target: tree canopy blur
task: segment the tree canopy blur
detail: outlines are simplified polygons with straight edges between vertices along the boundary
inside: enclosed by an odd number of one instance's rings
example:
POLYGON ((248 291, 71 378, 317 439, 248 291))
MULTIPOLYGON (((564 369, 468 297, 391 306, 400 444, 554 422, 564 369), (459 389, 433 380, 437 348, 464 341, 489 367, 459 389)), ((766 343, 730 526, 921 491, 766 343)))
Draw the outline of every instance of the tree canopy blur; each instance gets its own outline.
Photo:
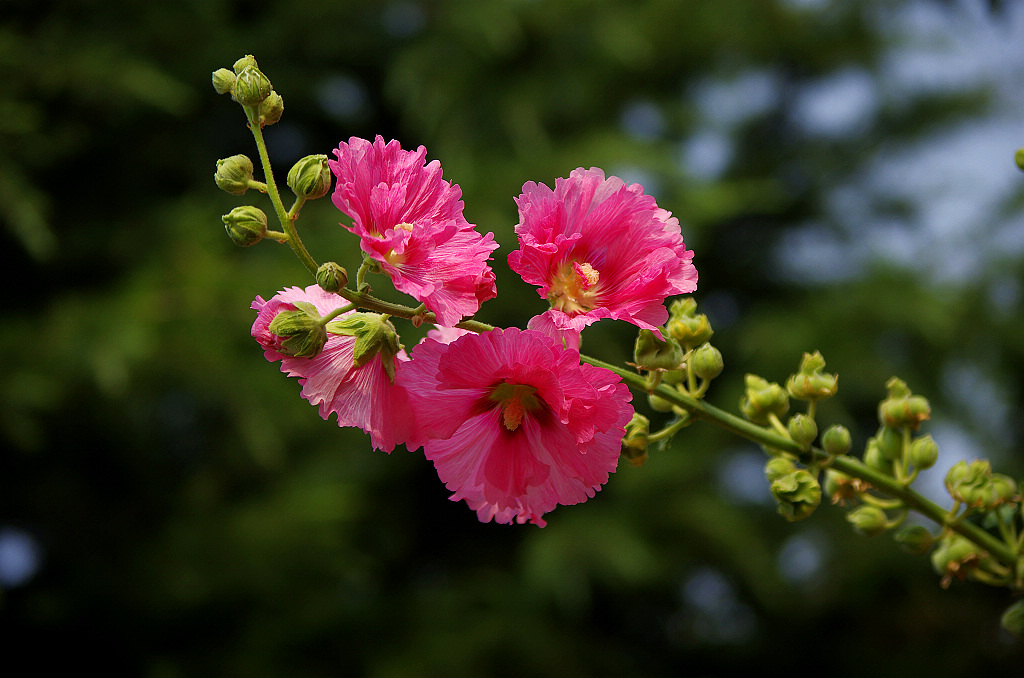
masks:
MULTIPOLYGON (((873 432, 886 378, 897 375, 932 401, 940 459, 934 485, 955 460, 982 456, 1018 478, 1022 472, 1020 409, 1024 352, 1024 180, 1012 157, 1024 140, 1024 6, 976 0, 841 2, 833 0, 395 0, 386 2, 199 0, 164 3, 13 0, 0 8, 0 218, 8 236, 0 344, 12 361, 0 377, 3 473, 0 477, 0 632, 9 668, 27 660, 41 671, 95 664, 125 676, 443 676, 743 675, 770 667, 813 667, 830 675, 1015 675, 1024 654, 997 626, 1007 593, 957 581, 942 591, 927 559, 903 554, 889 538, 859 538, 831 506, 794 525, 777 516, 762 475, 762 452, 705 424, 689 428, 637 470, 624 463, 594 500, 550 513, 548 527, 486 525, 447 492, 420 452, 373 453, 363 433, 322 421, 249 336, 252 297, 312 281, 290 252, 267 242, 243 251, 226 239, 219 217, 239 202, 211 182, 216 159, 255 151, 239 107, 210 88, 210 73, 252 53, 285 99, 284 118, 265 132, 279 181, 299 156, 329 152, 351 136, 396 138, 408 149, 423 144, 463 192, 467 220, 496 235, 498 294, 477 317, 492 324, 521 327, 545 305, 503 262, 515 245, 516 197, 527 180, 552 184, 575 168, 596 166, 642 186, 679 219, 701 278, 695 298, 711 319, 727 366, 707 398, 734 411, 746 372, 784 380, 806 351, 820 350, 839 379, 840 396, 822 407, 821 418, 850 427, 857 445, 873 432)), ((305 206, 300 225, 307 245, 355 271, 360 254, 328 199, 305 206)), ((586 351, 618 364, 631 359, 635 327, 609 321, 587 330, 586 351)))

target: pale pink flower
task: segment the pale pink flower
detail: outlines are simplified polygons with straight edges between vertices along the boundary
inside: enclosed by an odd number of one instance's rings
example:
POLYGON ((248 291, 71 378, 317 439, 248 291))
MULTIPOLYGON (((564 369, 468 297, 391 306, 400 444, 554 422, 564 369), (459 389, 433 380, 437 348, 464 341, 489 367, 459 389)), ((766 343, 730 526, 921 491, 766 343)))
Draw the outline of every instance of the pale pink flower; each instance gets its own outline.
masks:
POLYGON ((698 273, 692 264, 693 253, 685 248, 678 220, 644 193, 640 184, 627 185, 615 176, 606 178, 601 168, 575 169, 567 179, 557 178, 554 191, 542 183, 527 182, 517 200, 521 220, 515 228, 521 248, 508 254, 508 263, 526 282, 538 286, 539 295, 548 299, 552 309, 530 321, 529 327, 566 340, 571 348, 584 327, 602 318, 623 320, 654 331, 669 318, 663 303, 668 296, 695 291, 698 273))
POLYGON ((360 237, 362 250, 381 265, 397 289, 425 303, 427 309, 434 312, 440 324, 450 326, 475 313, 483 302, 496 296, 495 277, 487 262, 497 245, 491 232, 482 237, 464 217, 460 188, 443 179, 440 164, 436 159, 425 165, 426 150, 422 145, 415 151, 403 151, 397 141, 386 143, 378 135, 373 143, 354 137, 333 152, 338 158, 328 163, 337 180, 331 201, 354 221, 348 229, 360 237))
MULTIPOLYGON (((346 303, 341 297, 325 292, 315 284, 304 289, 296 287, 286 288, 266 302, 258 295, 250 307, 259 312, 250 332, 264 349, 266 359, 272 362, 281 360, 281 372, 298 378, 302 397, 318 407, 320 416, 327 421, 333 413, 337 418, 337 425, 357 427, 370 434, 373 447, 389 452, 405 441, 413 425, 405 389, 392 383, 385 368, 383 352, 379 352, 361 366, 354 365, 355 337, 328 332, 327 341, 320 353, 312 358, 293 357, 282 353, 281 339, 270 331, 269 326, 278 313, 297 309, 296 302, 311 303, 322 317, 346 303)), ((407 358, 401 351, 397 356, 386 358, 396 365, 407 358)), ((336 318, 340 320, 354 312, 350 311, 336 318)))
POLYGON ((625 425, 632 419, 631 393, 614 373, 579 362, 579 355, 539 332, 512 328, 456 337, 444 336, 449 345, 428 337, 413 349, 410 361, 401 363, 396 380, 408 389, 417 424, 406 445, 413 450, 421 445, 455 500, 465 500, 483 522, 531 522, 544 527, 543 515, 557 506, 581 503, 596 493, 616 468, 625 425))

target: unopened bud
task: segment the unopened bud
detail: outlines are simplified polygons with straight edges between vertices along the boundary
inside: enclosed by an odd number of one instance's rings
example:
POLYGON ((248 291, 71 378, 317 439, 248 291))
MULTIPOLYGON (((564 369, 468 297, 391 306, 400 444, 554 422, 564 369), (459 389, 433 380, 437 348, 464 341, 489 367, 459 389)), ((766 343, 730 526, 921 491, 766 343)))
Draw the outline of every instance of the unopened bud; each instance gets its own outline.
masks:
POLYGON ((903 453, 903 440, 900 431, 890 427, 882 426, 876 434, 874 439, 883 457, 889 461, 894 461, 900 459, 903 453))
POLYGON ((830 499, 833 504, 845 504, 849 501, 855 500, 858 497, 860 481, 852 477, 834 469, 827 469, 824 478, 823 490, 830 499))
POLYGON ((930 435, 926 435, 915 439, 911 444, 908 455, 911 464, 915 469, 924 470, 930 468, 936 463, 938 456, 938 446, 930 435))
POLYGON ((268 328, 272 334, 281 337, 280 346, 280 352, 287 355, 310 358, 320 354, 327 340, 327 334, 322 324, 322 319, 314 305, 308 302, 297 301, 292 304, 296 310, 290 311, 283 311, 277 314, 271 322, 268 328))
POLYGON ((634 352, 635 363, 640 369, 649 370, 671 370, 678 369, 683 359, 683 353, 678 343, 670 337, 666 340, 659 339, 651 330, 641 329, 636 340, 634 352))
POLYGON ((968 464, 964 461, 957 462, 946 474, 946 487, 952 497, 970 507, 984 511, 988 511, 1004 504, 1018 501, 1016 482, 1007 475, 991 473, 991 464, 984 460, 978 460, 968 464))
POLYGON ((862 505, 849 512, 846 517, 856 531, 866 536, 876 536, 884 532, 888 529, 888 519, 883 510, 878 507, 871 505, 862 505))
POLYGON ((649 419, 635 411, 631 421, 627 424, 622 442, 622 453, 633 468, 641 467, 648 458, 649 419))
POLYGON ((238 206, 226 215, 221 216, 228 235, 235 244, 243 247, 247 247, 256 244, 266 235, 268 220, 266 214, 261 210, 253 206, 238 206))
POLYGON ((958 535, 952 534, 943 538, 931 556, 931 561, 936 573, 942 576, 941 586, 946 589, 954 578, 964 580, 981 562, 983 555, 977 551, 977 547, 973 543, 958 535))
POLYGON ((212 73, 212 83, 215 90, 218 94, 226 94, 231 92, 236 79, 235 73, 225 68, 221 68, 212 73))
POLYGON ((770 490, 778 505, 778 512, 789 521, 796 521, 805 518, 811 514, 820 503, 821 495, 821 488, 816 478, 807 469, 798 469, 790 473, 779 477, 771 482, 770 490))
POLYGON ((653 411, 665 413, 673 411, 674 404, 667 399, 655 394, 648 394, 648 403, 653 411))
POLYGON ((287 183, 297 197, 308 199, 316 199, 322 197, 328 193, 331 187, 332 172, 329 167, 326 155, 310 155, 302 158, 293 165, 287 176, 287 183))
POLYGON ((1024 170, 1024 148, 1020 148, 1015 153, 1015 162, 1019 169, 1024 170))
POLYGON ((802 413, 798 413, 791 417, 787 424, 787 429, 791 438, 802 447, 806 448, 810 446, 817 437, 818 430, 815 421, 810 417, 802 413))
POLYGON ((888 474, 892 475, 892 462, 885 458, 880 449, 875 438, 870 438, 867 443, 863 457, 864 463, 872 469, 888 474))
POLYGON ((253 55, 246 55, 236 61, 233 65, 233 70, 236 75, 240 74, 245 68, 249 67, 258 68, 258 65, 253 55))
POLYGON ((709 343, 706 342, 692 352, 689 362, 689 368, 693 370, 694 374, 701 379, 708 380, 713 379, 721 374, 724 368, 724 363, 722 355, 719 350, 709 343))
POLYGON ((932 547, 934 542, 934 538, 928 529, 921 525, 912 525, 903 528, 894 535, 894 540, 907 552, 913 555, 923 555, 929 551, 932 547))
POLYGON ((810 401, 814 401, 833 396, 837 390, 837 375, 821 372, 825 365, 824 359, 819 352, 804 354, 798 373, 792 375, 787 379, 786 386, 788 392, 795 398, 810 401))
POLYGON ((320 265, 316 273, 316 279, 318 286, 327 292, 334 293, 343 288, 348 283, 348 277, 346 269, 332 261, 320 265))
POLYGON ((887 383, 888 397, 879 404, 879 420, 882 425, 894 428, 910 428, 917 431, 922 421, 930 419, 930 406, 927 400, 921 396, 914 396, 903 381, 893 377, 887 383))
POLYGON ((822 436, 822 445, 827 454, 834 456, 839 456, 848 453, 852 447, 852 441, 850 432, 846 427, 839 425, 834 425, 826 429, 822 436))
POLYGON ((284 108, 283 97, 273 90, 259 105, 258 110, 258 120, 261 127, 272 125, 279 121, 282 117, 284 108))
POLYGON ((223 159, 218 160, 216 164, 215 181, 218 187, 228 193, 234 195, 244 194, 249 187, 249 183, 252 179, 254 167, 252 162, 247 156, 239 154, 223 159))
POLYGON ((789 401, 787 392, 777 383, 771 383, 761 377, 748 373, 745 377, 745 395, 741 398, 740 407, 743 414, 752 422, 761 425, 767 425, 770 421, 769 416, 773 414, 779 417, 783 416, 789 409, 789 401))
POLYGON ((692 298, 688 297, 673 302, 670 306, 670 318, 666 326, 667 333, 682 345, 690 347, 697 346, 706 342, 711 338, 713 331, 706 315, 696 313, 697 304, 692 298))
POLYGON ((247 66, 238 73, 236 81, 232 90, 232 96, 236 101, 244 106, 255 107, 268 98, 272 90, 272 85, 269 79, 255 66, 247 66))

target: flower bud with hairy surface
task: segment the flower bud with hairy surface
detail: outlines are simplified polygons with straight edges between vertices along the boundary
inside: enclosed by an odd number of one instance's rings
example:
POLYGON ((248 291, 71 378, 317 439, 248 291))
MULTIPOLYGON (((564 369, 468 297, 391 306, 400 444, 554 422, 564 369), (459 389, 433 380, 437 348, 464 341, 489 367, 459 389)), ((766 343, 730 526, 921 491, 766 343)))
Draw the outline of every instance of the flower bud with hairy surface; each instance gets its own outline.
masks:
POLYGON ((713 379, 721 374, 724 368, 724 363, 722 355, 720 351, 709 343, 706 342, 692 352, 689 362, 689 366, 697 377, 707 380, 713 379))
POLYGON ((316 278, 318 286, 325 291, 334 293, 345 287, 348 281, 348 275, 346 269, 335 262, 331 261, 320 265, 316 273, 316 278))
POLYGON ((212 72, 212 84, 215 90, 219 94, 227 94, 231 92, 236 80, 236 75, 230 70, 222 68, 212 72))
POLYGON ((888 519, 884 511, 878 507, 871 505, 863 505, 849 512, 846 517, 856 531, 866 536, 876 536, 884 532, 888 529, 888 519))
POLYGON ((297 197, 304 198, 310 200, 323 197, 331 190, 332 174, 326 155, 308 155, 296 162, 289 171, 287 177, 287 183, 297 197))
POLYGON ((267 215, 261 210, 253 206, 238 206, 226 215, 221 216, 228 235, 235 244, 244 247, 254 245, 266 236, 268 220, 267 215))
POLYGON ((255 107, 268 98, 273 90, 270 80, 255 66, 247 66, 238 73, 232 92, 232 96, 236 101, 244 106, 255 107))
POLYGON ((252 162, 247 156, 239 154, 223 159, 218 160, 216 164, 215 182, 220 189, 232 195, 242 195, 247 191, 253 176, 254 167, 252 162))
POLYGON ((640 329, 635 345, 634 352, 634 359, 636 364, 640 369, 649 370, 673 370, 678 368, 683 360, 683 353, 678 343, 670 337, 666 340, 659 339, 655 333, 648 329, 640 329))
POLYGON ((822 445, 827 454, 834 456, 839 456, 848 453, 852 447, 852 441, 850 432, 846 427, 839 425, 834 425, 826 429, 822 436, 822 445))

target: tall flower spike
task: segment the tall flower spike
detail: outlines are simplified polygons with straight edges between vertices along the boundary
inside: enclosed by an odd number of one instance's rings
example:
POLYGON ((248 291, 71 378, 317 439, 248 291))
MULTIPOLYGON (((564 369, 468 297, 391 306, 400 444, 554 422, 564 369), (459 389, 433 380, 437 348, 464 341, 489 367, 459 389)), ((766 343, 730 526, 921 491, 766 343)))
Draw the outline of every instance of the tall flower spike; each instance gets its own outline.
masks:
POLYGON ((396 381, 408 389, 417 425, 407 445, 411 450, 423 445, 426 458, 432 460, 442 481, 453 493, 451 500, 465 500, 483 522, 547 524, 541 516, 559 505, 577 504, 593 496, 616 468, 622 438, 633 413, 628 388, 611 372, 579 362, 579 355, 539 332, 510 329, 443 337, 450 345, 429 337, 413 349, 411 361, 400 363, 396 381))
MULTIPOLYGON (((263 346, 266 359, 272 362, 281 360, 281 371, 300 379, 302 397, 318 407, 320 416, 327 421, 333 413, 337 416, 337 425, 357 427, 370 434, 373 447, 389 452, 397 445, 405 441, 413 426, 405 390, 390 379, 398 362, 408 359, 403 352, 379 351, 368 359, 357 359, 358 336, 332 333, 329 323, 326 342, 320 352, 311 358, 293 357, 282 352, 285 339, 272 333, 271 324, 277 315, 312 305, 322 317, 336 309, 342 298, 325 292, 315 284, 304 289, 296 287, 285 289, 267 301, 257 296, 251 307, 258 312, 250 334, 263 346)), ((338 323, 357 314, 351 311, 340 316, 338 323)))
POLYGON ((577 169, 566 179, 557 179, 554 190, 541 183, 527 182, 517 201, 521 221, 516 227, 520 248, 508 255, 508 264, 527 282, 537 286, 539 294, 549 300, 552 309, 530 320, 529 327, 577 343, 581 329, 602 318, 620 319, 654 331, 669 318, 663 303, 668 296, 695 291, 698 274, 692 263, 693 253, 685 248, 677 219, 657 204, 638 184, 627 185, 615 176, 606 178, 602 169, 577 169))
POLYGON ((439 324, 450 326, 475 313, 483 302, 496 296, 495 277, 487 262, 497 245, 491 233, 481 236, 463 215, 460 187, 443 180, 440 163, 436 160, 425 164, 426 149, 421 146, 415 151, 403 151, 397 141, 385 142, 378 135, 373 142, 353 137, 333 152, 338 159, 327 162, 338 180, 331 201, 354 221, 348 229, 360 237, 362 250, 381 265, 397 289, 414 297, 435 313, 439 324))

